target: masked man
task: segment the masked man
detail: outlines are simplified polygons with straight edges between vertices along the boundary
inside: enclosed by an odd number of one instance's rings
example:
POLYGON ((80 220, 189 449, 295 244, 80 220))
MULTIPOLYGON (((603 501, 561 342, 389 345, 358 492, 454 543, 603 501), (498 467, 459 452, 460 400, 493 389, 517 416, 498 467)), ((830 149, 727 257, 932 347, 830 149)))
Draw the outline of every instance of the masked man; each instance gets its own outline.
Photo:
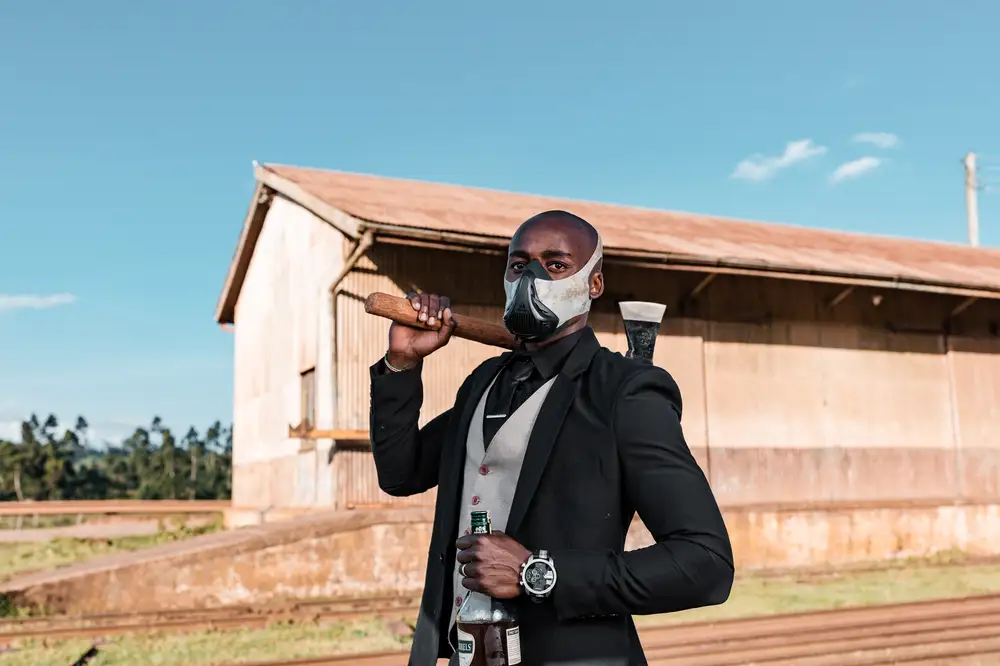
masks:
POLYGON ((686 446, 681 427, 681 395, 670 374, 646 361, 626 358, 603 348, 586 322, 592 301, 603 294, 602 243, 596 230, 586 221, 565 211, 548 211, 523 222, 511 240, 504 283, 506 295, 505 326, 521 343, 517 350, 483 362, 461 385, 454 406, 419 429, 422 359, 446 344, 455 328, 447 297, 425 294, 408 296, 420 321, 443 324, 438 332, 392 324, 387 354, 371 368, 371 441, 381 489, 393 496, 409 496, 437 487, 437 500, 423 596, 409 666, 431 666, 440 658, 455 659, 455 616, 468 590, 510 601, 519 617, 521 650, 524 666, 559 664, 625 666, 647 664, 631 615, 664 613, 725 602, 733 581, 733 557, 726 528, 706 478, 686 446), (624 553, 625 536, 636 512, 656 540, 652 546, 624 553), (470 511, 489 509, 496 534, 468 536, 470 511), (530 557, 533 581, 521 575, 530 557))

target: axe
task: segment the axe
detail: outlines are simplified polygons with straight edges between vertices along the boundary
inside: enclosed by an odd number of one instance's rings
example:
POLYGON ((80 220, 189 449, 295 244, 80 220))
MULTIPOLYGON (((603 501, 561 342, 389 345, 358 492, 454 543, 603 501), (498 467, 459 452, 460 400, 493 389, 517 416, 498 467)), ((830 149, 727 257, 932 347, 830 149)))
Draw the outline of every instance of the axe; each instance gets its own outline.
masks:
MULTIPOLYGON (((651 361, 660 323, 667 307, 657 303, 629 301, 619 303, 624 322, 628 345, 627 357, 642 358, 651 361)), ((453 312, 453 318, 456 323, 454 336, 487 345, 508 349, 515 349, 517 344, 514 338, 502 325, 453 312)), ((365 312, 408 326, 436 331, 441 325, 430 326, 417 320, 417 313, 407 299, 379 292, 373 292, 365 299, 365 312)))
POLYGON ((632 301, 621 301, 619 306, 623 320, 628 346, 626 358, 639 358, 652 362, 654 350, 660 325, 666 310, 666 305, 652 302, 632 301))

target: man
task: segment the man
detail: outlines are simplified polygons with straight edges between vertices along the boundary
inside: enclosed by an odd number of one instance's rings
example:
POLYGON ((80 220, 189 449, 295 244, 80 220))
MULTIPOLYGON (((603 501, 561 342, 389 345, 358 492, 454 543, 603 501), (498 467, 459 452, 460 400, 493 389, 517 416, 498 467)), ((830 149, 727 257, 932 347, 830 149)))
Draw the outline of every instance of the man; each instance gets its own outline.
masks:
POLYGON ((447 298, 430 294, 408 295, 420 321, 442 326, 436 331, 392 324, 387 354, 371 368, 371 441, 381 489, 393 496, 410 496, 438 486, 437 501, 422 603, 410 656, 410 666, 431 666, 439 658, 455 658, 455 616, 468 590, 509 601, 518 615, 523 665, 580 664, 633 666, 646 663, 631 615, 664 613, 725 602, 733 581, 733 558, 727 530, 707 480, 686 446, 680 423, 681 395, 669 373, 645 361, 630 359, 601 347, 587 321, 591 302, 603 294, 602 245, 598 232, 586 221, 565 211, 548 211, 523 222, 511 240, 504 284, 506 293, 505 326, 521 343, 517 350, 486 361, 473 371, 458 391, 453 407, 418 429, 422 397, 421 360, 446 344, 456 328, 447 298), (625 537, 636 511, 657 543, 636 551, 624 552, 625 537), (470 510, 491 510, 497 534, 468 536, 470 510), (521 570, 532 555, 531 571, 553 574, 554 586, 527 584, 521 570))

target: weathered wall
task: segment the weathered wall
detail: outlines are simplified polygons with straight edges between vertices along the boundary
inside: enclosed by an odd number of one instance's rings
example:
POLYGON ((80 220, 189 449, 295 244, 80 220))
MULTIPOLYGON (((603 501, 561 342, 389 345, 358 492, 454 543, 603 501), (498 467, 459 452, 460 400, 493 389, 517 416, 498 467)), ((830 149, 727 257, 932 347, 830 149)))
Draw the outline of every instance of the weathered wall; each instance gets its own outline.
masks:
POLYGON ((332 371, 332 323, 329 287, 342 265, 343 236, 333 228, 301 207, 277 196, 269 209, 235 310, 234 453, 233 504, 248 507, 331 505, 333 501, 332 475, 327 460, 330 442, 317 442, 317 450, 300 452, 300 440, 288 439, 288 426, 299 424, 301 413, 301 372, 316 367, 316 428, 331 428, 333 420, 332 371))
MULTIPOLYGON (((625 267, 609 261, 605 267, 608 289, 590 318, 603 344, 621 352, 627 347, 615 303, 621 300, 655 300, 669 304, 654 360, 676 377, 684 397, 684 427, 688 442, 723 504, 996 497, 1000 491, 1000 435, 994 425, 1000 416, 1000 342, 997 336, 998 304, 981 300, 948 321, 959 298, 859 288, 832 304, 844 287, 806 282, 720 275, 694 298, 688 297, 705 275, 625 267)), ((368 429, 369 367, 385 350, 389 322, 364 314, 363 299, 374 290, 399 294, 413 288, 450 295, 457 308, 467 314, 500 320, 503 256, 376 244, 346 279, 334 304, 328 287, 349 247, 336 231, 306 211, 279 199, 270 211, 237 307, 234 505, 242 507, 429 505, 434 495, 394 500, 379 491, 369 451, 346 445, 331 455, 330 442, 319 442, 316 451, 299 451, 299 441, 287 439, 287 427, 299 419, 299 372, 315 363, 318 375, 318 428, 368 429)), ((460 383, 474 366, 499 350, 456 339, 426 361, 424 422, 451 406, 460 383)))
MULTIPOLYGON (((40 607, 54 613, 134 612, 164 608, 201 607, 313 597, 365 596, 419 591, 422 586, 432 518, 430 509, 318 513, 280 523, 220 533, 134 552, 102 557, 59 570, 19 577, 0 585, 0 594, 8 596, 18 607, 40 607)), ((817 507, 803 511, 764 507, 727 510, 725 514, 739 569, 823 568, 896 558, 933 555, 938 552, 957 550, 978 556, 1000 553, 1000 504, 908 505, 891 506, 817 507)), ((630 534, 628 550, 650 543, 649 534, 637 523, 630 534)))
MULTIPOLYGON (((1000 386, 1000 345, 990 318, 999 314, 992 303, 975 304, 950 324, 959 335, 944 336, 942 325, 957 302, 947 296, 857 289, 834 306, 829 305, 843 286, 720 275, 694 300, 685 297, 704 276, 607 265, 608 291, 590 318, 603 345, 624 352, 626 344, 615 302, 628 299, 655 300, 669 304, 654 360, 675 375, 684 397, 684 427, 688 442, 723 504, 990 497, 998 493, 998 437, 988 424, 997 422, 1000 386)), ((338 420, 346 427, 366 428, 368 411, 368 366, 384 352, 388 323, 364 314, 362 298, 374 290, 399 293, 411 288, 450 294, 460 311, 499 320, 501 312, 503 257, 376 245, 359 272, 349 277, 338 305, 340 340, 338 420)), ((424 422, 451 406, 456 390, 472 367, 497 351, 459 339, 429 358, 425 366, 424 422)), ((352 489, 341 486, 339 507, 376 504, 380 497, 370 459, 358 451, 337 455, 338 478, 351 479, 352 489)), ((426 498, 412 498, 408 503, 427 503, 426 498)))
POLYGON ((995 340, 989 340, 951 337, 947 341, 951 375, 954 389, 953 402, 955 406, 954 422, 957 451, 956 459, 958 483, 965 498, 1000 498, 1000 344, 995 340))

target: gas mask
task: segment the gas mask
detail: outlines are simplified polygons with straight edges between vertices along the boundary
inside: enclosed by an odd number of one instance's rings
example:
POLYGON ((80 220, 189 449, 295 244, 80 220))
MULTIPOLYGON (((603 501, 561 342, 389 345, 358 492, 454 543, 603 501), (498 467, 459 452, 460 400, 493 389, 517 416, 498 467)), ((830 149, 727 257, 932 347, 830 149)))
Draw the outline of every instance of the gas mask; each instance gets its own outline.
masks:
POLYGON ((589 312, 591 306, 590 289, 590 277, 594 268, 603 255, 603 246, 599 237, 597 245, 591 259, 578 272, 564 279, 554 281, 538 260, 529 262, 515 281, 511 282, 504 280, 506 299, 504 322, 506 329, 517 338, 527 341, 541 341, 557 333, 570 319, 589 312))

